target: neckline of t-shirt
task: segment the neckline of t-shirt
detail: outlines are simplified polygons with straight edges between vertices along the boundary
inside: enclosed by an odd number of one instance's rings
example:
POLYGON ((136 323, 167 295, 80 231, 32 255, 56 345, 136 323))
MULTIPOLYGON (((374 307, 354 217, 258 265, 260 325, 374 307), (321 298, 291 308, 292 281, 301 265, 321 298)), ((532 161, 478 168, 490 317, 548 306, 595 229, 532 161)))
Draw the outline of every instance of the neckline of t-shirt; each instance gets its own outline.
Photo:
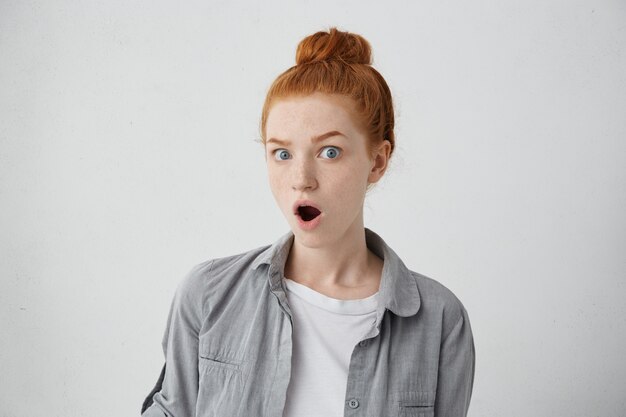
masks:
POLYGON ((359 299, 344 300, 333 298, 318 292, 305 285, 294 281, 288 278, 283 278, 286 284, 287 290, 294 294, 308 303, 320 308, 337 314, 350 315, 359 315, 368 314, 376 311, 378 305, 379 291, 365 298, 359 299))

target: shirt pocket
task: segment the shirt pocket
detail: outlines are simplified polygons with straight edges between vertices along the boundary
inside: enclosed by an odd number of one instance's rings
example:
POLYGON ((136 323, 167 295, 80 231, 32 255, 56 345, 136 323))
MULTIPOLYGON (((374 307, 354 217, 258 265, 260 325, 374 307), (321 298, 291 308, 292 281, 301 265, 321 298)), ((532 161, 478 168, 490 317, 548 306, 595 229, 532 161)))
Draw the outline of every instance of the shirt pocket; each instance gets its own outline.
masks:
POLYGON ((222 355, 204 351, 206 352, 200 352, 198 360, 199 384, 198 396, 196 405, 197 415, 204 417, 214 416, 235 415, 241 400, 243 388, 242 365, 242 361, 231 357, 226 357, 222 355))
POLYGON ((434 392, 430 391, 405 391, 396 393, 396 399, 399 407, 397 415, 400 417, 434 417, 434 405, 435 399, 434 392))
POLYGON ((204 368, 204 371, 208 371, 212 368, 217 369, 229 370, 235 372, 241 372, 241 361, 230 359, 225 359, 216 357, 212 357, 208 355, 200 355, 199 359, 200 363, 200 368, 204 368))

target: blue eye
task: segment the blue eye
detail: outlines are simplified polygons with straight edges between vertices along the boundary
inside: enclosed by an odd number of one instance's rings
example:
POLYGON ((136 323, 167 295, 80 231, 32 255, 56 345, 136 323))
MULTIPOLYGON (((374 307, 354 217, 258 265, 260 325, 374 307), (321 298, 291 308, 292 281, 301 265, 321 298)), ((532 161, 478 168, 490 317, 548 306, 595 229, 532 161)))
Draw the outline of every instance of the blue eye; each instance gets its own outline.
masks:
POLYGON ((324 158, 327 159, 336 159, 339 153, 340 153, 340 149, 336 147, 332 146, 328 146, 323 148, 325 149, 322 151, 322 155, 325 155, 329 158, 324 158))
POLYGON ((278 149, 273 152, 276 160, 284 160, 289 158, 287 158, 283 159, 282 156, 289 155, 289 153, 284 149, 278 149), (276 155, 279 155, 277 158, 276 155), (281 152, 278 152, 279 151, 281 152))

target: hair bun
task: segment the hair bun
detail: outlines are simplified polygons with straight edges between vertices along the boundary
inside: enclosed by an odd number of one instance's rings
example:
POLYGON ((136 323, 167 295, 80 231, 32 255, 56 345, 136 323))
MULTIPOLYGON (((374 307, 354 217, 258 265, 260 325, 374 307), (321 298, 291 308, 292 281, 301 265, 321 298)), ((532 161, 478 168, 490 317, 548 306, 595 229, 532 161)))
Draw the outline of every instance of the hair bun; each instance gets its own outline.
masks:
POLYGON ((352 64, 361 64, 372 65, 371 52, 371 47, 367 40, 359 35, 337 30, 334 26, 328 32, 320 31, 313 34, 302 39, 298 45, 296 53, 296 65, 322 61, 337 60, 352 64))

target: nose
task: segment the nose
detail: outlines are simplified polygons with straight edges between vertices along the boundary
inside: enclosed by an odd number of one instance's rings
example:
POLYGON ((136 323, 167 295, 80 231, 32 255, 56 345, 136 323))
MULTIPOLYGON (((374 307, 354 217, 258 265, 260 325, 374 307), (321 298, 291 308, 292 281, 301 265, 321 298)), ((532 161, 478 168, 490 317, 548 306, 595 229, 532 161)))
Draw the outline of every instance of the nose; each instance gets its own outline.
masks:
POLYGON ((309 162, 305 161, 300 161, 299 163, 295 163, 293 169, 292 188, 297 191, 307 190, 312 190, 317 188, 317 183, 315 171, 313 164, 309 162))

